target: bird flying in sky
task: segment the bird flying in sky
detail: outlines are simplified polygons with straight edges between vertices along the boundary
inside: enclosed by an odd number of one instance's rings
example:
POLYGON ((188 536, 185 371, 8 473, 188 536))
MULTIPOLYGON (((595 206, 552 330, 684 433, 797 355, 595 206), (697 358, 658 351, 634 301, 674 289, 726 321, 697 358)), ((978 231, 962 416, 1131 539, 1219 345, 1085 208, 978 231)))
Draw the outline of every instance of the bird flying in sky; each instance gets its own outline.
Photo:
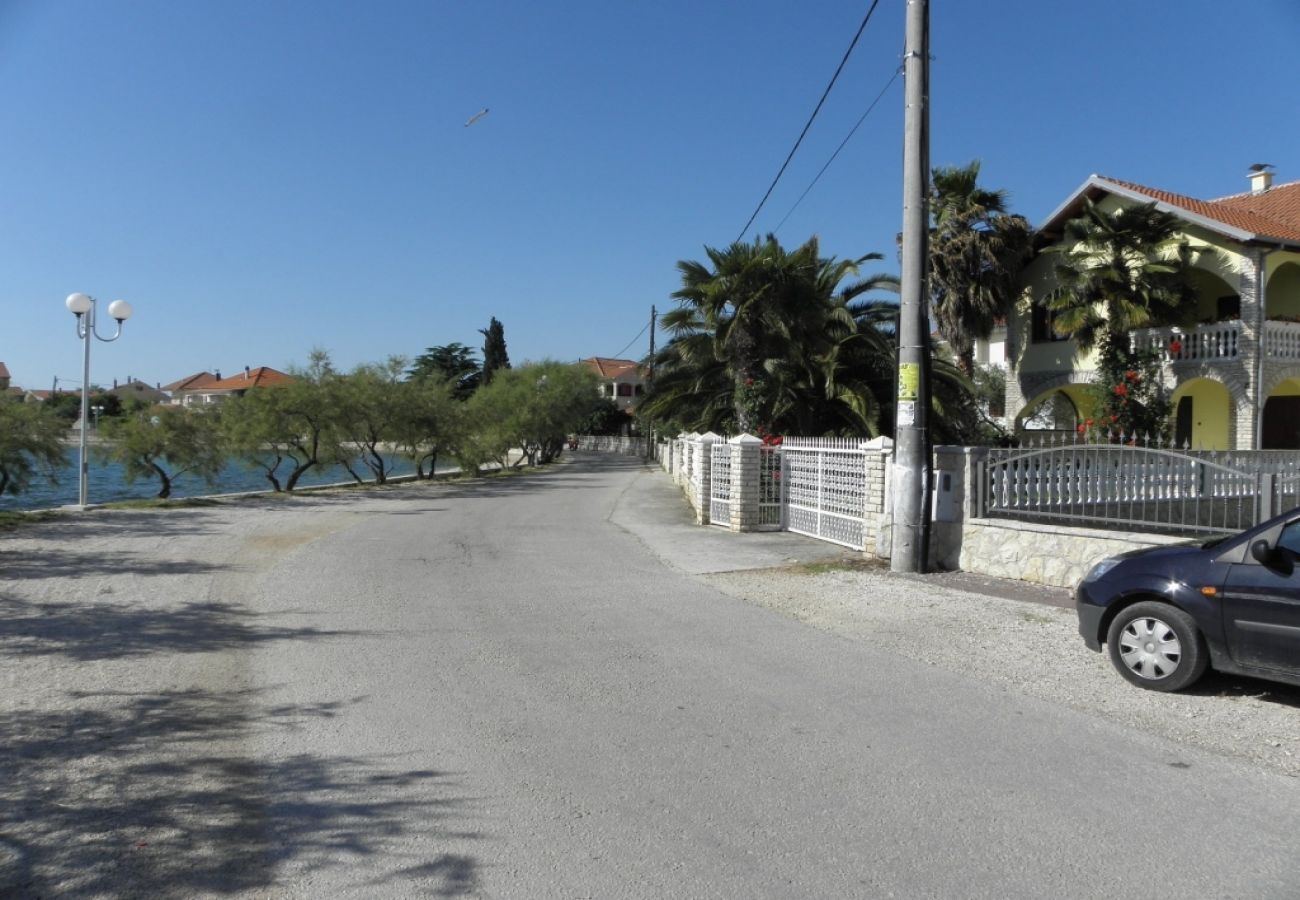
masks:
POLYGON ((488 114, 489 110, 488 108, 484 108, 473 115, 464 123, 464 127, 469 127, 488 114))

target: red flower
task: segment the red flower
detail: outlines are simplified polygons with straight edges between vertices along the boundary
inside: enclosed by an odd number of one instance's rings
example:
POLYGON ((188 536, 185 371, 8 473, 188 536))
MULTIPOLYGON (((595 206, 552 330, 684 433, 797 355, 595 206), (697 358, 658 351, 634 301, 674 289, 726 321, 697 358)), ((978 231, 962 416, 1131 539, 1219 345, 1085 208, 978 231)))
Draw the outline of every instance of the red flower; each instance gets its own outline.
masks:
POLYGON ((1077 433, 1081 434, 1085 434, 1086 427, 1083 423, 1077 426, 1077 433))
POLYGON ((1126 384, 1121 383, 1113 387, 1113 393, 1118 396, 1123 397, 1128 396, 1128 388, 1126 384))
POLYGON ((1111 423, 1115 423, 1118 419, 1118 415, 1112 415, 1109 417, 1111 423))
POLYGON ((1169 345, 1169 352, 1171 356, 1176 356, 1180 354, 1182 349, 1182 345, 1180 341, 1174 338, 1169 345))
POLYGON ((1089 428, 1093 427, 1095 423, 1092 418, 1087 418, 1085 421, 1085 425, 1089 428))
POLYGON ((1139 373, 1133 370, 1130 370, 1125 373, 1125 377, 1127 381, 1135 382, 1140 379, 1139 373))
POLYGON ((754 378, 747 378, 745 381, 745 385, 748 386, 753 386, 754 382, 754 378))

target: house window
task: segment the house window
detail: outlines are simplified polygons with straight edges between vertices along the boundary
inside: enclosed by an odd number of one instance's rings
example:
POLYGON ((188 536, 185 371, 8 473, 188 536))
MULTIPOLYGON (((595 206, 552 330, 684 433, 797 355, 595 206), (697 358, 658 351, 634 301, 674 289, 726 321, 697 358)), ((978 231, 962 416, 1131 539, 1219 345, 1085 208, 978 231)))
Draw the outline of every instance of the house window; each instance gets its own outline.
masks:
POLYGON ((636 384, 634 390, 635 396, 642 396, 644 392, 644 386, 640 384, 636 384))
POLYGON ((1235 294, 1226 296, 1219 297, 1216 302, 1216 321, 1226 321, 1240 319, 1241 308, 1239 295, 1235 294))
POLYGON ((1038 303, 1034 303, 1031 308, 1031 342, 1038 343, 1066 340, 1066 337, 1058 333, 1054 327, 1055 314, 1038 303))
POLYGON ((617 385, 618 396, 623 397, 631 397, 633 394, 632 389, 632 385, 624 383, 621 383, 617 385))

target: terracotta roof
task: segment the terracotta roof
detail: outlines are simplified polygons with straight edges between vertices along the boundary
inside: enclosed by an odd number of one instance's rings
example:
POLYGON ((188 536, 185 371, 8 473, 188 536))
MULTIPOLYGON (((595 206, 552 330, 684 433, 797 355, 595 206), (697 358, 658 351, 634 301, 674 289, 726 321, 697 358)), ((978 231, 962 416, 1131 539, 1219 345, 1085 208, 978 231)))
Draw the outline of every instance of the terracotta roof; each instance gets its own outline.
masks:
POLYGON ((211 373, 203 371, 163 386, 162 390, 168 392, 197 390, 215 383, 218 379, 211 373))
POLYGON ((586 364, 597 374, 604 378, 615 378, 630 372, 639 373, 639 366, 634 360, 593 357, 580 361, 586 364))
POLYGON ((1300 182, 1278 185, 1258 194, 1250 193, 1236 195, 1216 200, 1201 200, 1133 183, 1107 178, 1106 180, 1161 202, 1250 233, 1254 236, 1300 242, 1300 182))
POLYGON ((1277 185, 1263 192, 1239 194, 1214 200, 1203 200, 1131 182, 1094 175, 1048 218, 1039 231, 1045 234, 1056 232, 1066 220, 1076 214, 1084 196, 1095 197, 1106 191, 1139 200, 1148 198, 1173 213, 1208 228, 1225 232, 1237 239, 1271 241, 1300 244, 1300 182, 1277 185))
POLYGON ((0 378, 6 378, 10 377, 10 373, 6 366, 3 362, 0 362, 0 378))
POLYGON ((218 391, 228 391, 249 389, 255 387, 263 387, 291 382, 295 379, 284 373, 268 367, 257 367, 203 386, 205 390, 218 391))

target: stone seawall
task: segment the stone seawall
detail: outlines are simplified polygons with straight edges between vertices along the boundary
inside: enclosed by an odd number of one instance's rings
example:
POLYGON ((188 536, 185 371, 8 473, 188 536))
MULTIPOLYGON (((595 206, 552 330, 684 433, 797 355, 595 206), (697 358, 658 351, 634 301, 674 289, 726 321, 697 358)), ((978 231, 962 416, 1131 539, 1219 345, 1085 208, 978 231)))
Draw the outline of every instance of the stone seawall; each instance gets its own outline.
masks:
POLYGON ((996 577, 1017 579, 1050 586, 1073 588, 1096 562, 1109 555, 1148 546, 1157 546, 1183 542, 1185 538, 1161 535, 1069 527, 997 519, 969 519, 963 524, 959 566, 962 570, 996 577))

